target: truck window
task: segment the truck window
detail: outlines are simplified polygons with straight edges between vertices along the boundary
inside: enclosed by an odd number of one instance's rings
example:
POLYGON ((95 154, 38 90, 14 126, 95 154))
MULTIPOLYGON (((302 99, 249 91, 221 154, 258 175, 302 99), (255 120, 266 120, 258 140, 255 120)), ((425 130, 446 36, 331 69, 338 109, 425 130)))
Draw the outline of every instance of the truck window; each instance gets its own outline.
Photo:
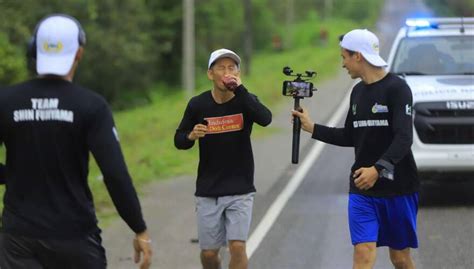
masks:
POLYGON ((474 36, 438 36, 436 37, 407 37, 401 40, 397 50, 391 72, 396 73, 403 73, 425 75, 458 75, 474 74, 474 36))

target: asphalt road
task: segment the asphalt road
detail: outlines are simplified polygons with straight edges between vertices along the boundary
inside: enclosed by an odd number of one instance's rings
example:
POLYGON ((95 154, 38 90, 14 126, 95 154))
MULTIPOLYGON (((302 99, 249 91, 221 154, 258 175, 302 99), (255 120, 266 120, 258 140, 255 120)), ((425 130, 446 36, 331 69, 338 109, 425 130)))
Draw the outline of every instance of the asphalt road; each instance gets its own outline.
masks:
MULTIPOLYGON (((353 160, 353 150, 327 145, 309 171, 299 187, 292 196, 263 240, 250 259, 250 268, 266 269, 347 268, 351 268, 352 260, 352 246, 350 242, 347 219, 347 209, 348 173, 353 160)), ((474 175, 464 181, 458 181, 448 176, 437 180, 422 179, 422 188, 420 194, 420 207, 418 217, 418 228, 420 248, 412 252, 417 268, 442 269, 464 268, 469 269, 474 268, 474 175)), ((378 25, 378 33, 381 38, 382 54, 386 56, 392 40, 407 14, 429 14, 429 10, 419 1, 397 0, 388 0, 378 25)), ((375 268, 393 268, 389 260, 387 248, 379 248, 377 262, 375 268)), ((279 192, 289 179, 282 176, 279 189, 274 192, 279 192)))

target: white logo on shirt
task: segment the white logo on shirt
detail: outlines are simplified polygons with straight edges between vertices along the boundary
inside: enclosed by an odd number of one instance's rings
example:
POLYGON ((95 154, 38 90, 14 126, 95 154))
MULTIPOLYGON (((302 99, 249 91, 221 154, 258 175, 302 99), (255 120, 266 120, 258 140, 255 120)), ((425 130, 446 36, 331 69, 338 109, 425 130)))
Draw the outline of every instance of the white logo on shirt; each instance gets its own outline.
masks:
POLYGON ((411 106, 408 104, 406 104, 405 107, 405 114, 411 116, 412 114, 412 106, 411 106))
POLYGON ((355 115, 356 115, 357 109, 357 104, 353 104, 352 107, 352 114, 355 115))
POLYGON ((380 105, 376 103, 375 103, 373 107, 372 108, 372 113, 387 113, 389 111, 387 106, 385 105, 380 105))
POLYGON ((40 122, 43 121, 53 121, 74 122, 74 114, 71 110, 58 109, 59 105, 59 98, 31 98, 31 109, 21 109, 13 111, 13 119, 15 122, 36 121, 40 122))
POLYGON ((370 127, 389 126, 388 120, 384 119, 386 120, 365 120, 353 121, 353 127, 355 128, 370 127))
POLYGON ((118 143, 120 141, 117 129, 114 127, 113 126, 112 131, 118 143))

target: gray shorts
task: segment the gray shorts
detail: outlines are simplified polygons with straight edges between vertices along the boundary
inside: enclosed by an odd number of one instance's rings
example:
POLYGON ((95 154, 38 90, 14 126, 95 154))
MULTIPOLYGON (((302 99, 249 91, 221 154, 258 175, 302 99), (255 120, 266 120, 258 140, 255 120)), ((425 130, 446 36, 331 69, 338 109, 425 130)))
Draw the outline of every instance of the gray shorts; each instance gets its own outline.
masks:
POLYGON ((198 235, 200 248, 205 250, 218 249, 223 246, 226 246, 229 240, 247 241, 250 227, 253 205, 255 192, 251 193, 242 195, 224 196, 215 198, 213 197, 196 197, 196 207, 198 230, 198 235))

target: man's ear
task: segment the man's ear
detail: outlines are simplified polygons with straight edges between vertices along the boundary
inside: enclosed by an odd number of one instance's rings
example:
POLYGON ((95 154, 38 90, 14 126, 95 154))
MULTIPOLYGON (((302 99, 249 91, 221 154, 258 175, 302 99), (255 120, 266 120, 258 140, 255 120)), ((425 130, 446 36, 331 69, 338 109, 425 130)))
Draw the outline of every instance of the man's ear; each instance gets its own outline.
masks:
POLYGON ((78 51, 77 52, 75 57, 75 61, 79 62, 82 58, 84 53, 84 49, 83 47, 79 47, 78 51))
POLYGON ((210 69, 208 69, 207 73, 208 79, 213 81, 214 80, 213 75, 213 71, 210 69))
POLYGON ((363 57, 361 53, 359 52, 355 52, 356 61, 360 62, 361 61, 363 60, 363 57))

